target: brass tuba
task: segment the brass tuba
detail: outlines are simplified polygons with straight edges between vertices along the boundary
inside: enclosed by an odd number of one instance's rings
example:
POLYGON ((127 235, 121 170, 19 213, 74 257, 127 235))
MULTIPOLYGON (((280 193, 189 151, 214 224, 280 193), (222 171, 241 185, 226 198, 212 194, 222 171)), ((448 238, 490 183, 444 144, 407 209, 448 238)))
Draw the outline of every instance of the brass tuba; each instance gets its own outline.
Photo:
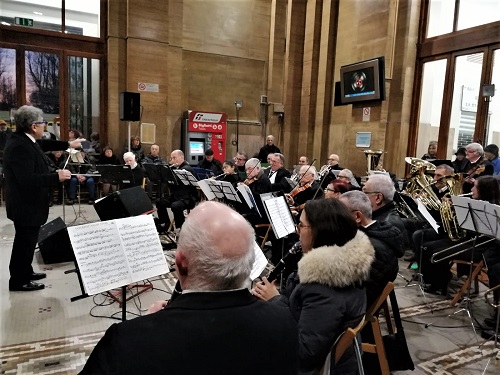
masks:
POLYGON ((442 221, 444 230, 452 241, 457 241, 463 239, 466 234, 465 230, 460 228, 453 205, 449 196, 457 196, 462 194, 462 190, 464 175, 458 173, 441 178, 440 181, 446 184, 448 192, 442 202, 440 210, 440 214, 442 221))
POLYGON ((417 158, 406 157, 405 160, 411 167, 410 175, 407 180, 407 184, 405 189, 403 192, 414 198, 419 198, 422 203, 429 210, 434 210, 439 211, 441 207, 441 201, 437 196, 432 189, 433 178, 426 174, 428 172, 435 171, 436 168, 434 164, 428 162, 417 158))
POLYGON ((382 170, 379 166, 379 164, 381 157, 384 152, 384 150, 364 150, 365 155, 367 160, 367 175, 368 173, 369 175, 370 171, 378 170, 382 170))

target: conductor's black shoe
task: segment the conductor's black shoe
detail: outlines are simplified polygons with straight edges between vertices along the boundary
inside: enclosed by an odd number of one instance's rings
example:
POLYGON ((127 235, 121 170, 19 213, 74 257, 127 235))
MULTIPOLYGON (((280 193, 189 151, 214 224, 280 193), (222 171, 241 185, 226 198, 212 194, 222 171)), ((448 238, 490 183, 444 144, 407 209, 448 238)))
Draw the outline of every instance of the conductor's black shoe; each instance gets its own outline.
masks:
POLYGON ((93 205, 94 204, 94 200, 89 200, 88 203, 89 205, 93 205))
POLYGON ((40 280, 46 278, 46 273, 39 273, 33 272, 30 276, 30 280, 34 281, 35 280, 40 280))
POLYGON ((9 285, 9 290, 12 291, 32 291, 41 290, 45 288, 45 285, 40 283, 36 283, 32 281, 29 282, 23 285, 18 286, 14 285, 9 285))
POLYGON ((70 199, 69 199, 65 202, 69 205, 73 205, 74 204, 74 200, 70 199))

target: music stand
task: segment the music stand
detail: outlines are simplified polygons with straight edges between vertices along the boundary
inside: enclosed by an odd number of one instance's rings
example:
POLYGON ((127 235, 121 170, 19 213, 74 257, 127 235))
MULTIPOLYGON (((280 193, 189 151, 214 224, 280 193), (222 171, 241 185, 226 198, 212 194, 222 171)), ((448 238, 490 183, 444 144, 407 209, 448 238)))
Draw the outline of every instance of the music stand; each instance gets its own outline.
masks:
POLYGON ((209 179, 206 179, 198 181, 198 185, 209 201, 216 198, 222 200, 227 203, 233 202, 237 202, 241 203, 241 200, 238 195, 234 187, 230 182, 226 181, 221 181, 209 179))
POLYGON ((81 175, 85 176, 87 180, 91 176, 97 176, 97 174, 80 173, 82 167, 86 166, 89 167, 93 167, 93 165, 89 163, 84 163, 84 160, 80 152, 72 154, 69 157, 75 162, 70 162, 69 165, 77 167, 79 173, 72 173, 70 177, 76 177, 77 181, 78 189, 78 212, 75 212, 75 217, 73 221, 69 225, 75 224, 78 218, 82 218, 87 224, 89 221, 82 212, 81 207, 81 183, 78 179, 78 176, 81 175))
POLYGON ((189 171, 182 169, 176 169, 172 171, 174 172, 174 173, 184 185, 197 187, 198 185, 198 179, 189 171))
POLYGON ((162 182, 166 182, 170 185, 178 185, 178 183, 175 175, 173 171, 169 165, 163 165, 161 169, 160 167, 161 178, 162 182))
POLYGON ((214 172, 212 170, 208 169, 201 168, 197 167, 193 167, 194 172, 199 176, 200 180, 209 178, 214 176, 214 172))
MULTIPOLYGON (((160 164, 150 164, 147 163, 143 164, 144 169, 145 168, 148 179, 152 182, 157 184, 158 186, 159 191, 157 195, 157 199, 159 196, 159 198, 163 197, 162 171, 164 165, 160 164)), ((164 183, 166 182, 168 181, 164 181, 164 183)))
MULTIPOLYGON (((474 232, 473 244, 471 248, 471 254, 469 263, 470 267, 469 272, 469 280, 472 281, 472 277, 475 250, 479 245, 476 244, 480 234, 490 237, 499 238, 500 232, 498 219, 500 211, 498 213, 494 205, 484 201, 479 201, 468 198, 456 196, 451 196, 455 212, 460 228, 474 232)), ((472 282, 470 282, 467 290, 467 294, 460 303, 455 312, 448 315, 450 317, 464 311, 466 312, 475 336, 477 333, 474 324, 474 319, 471 307, 471 288, 472 282)), ((425 325, 426 328, 434 324, 430 323, 425 325)))

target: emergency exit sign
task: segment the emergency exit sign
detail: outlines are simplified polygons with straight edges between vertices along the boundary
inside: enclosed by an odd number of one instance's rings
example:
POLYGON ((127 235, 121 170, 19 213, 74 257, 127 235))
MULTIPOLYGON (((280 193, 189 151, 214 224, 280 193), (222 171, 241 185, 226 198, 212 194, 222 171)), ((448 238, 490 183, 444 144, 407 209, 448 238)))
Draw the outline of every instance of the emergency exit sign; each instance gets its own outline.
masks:
POLYGON ((17 25, 24 26, 33 27, 33 19, 24 18, 16 17, 15 18, 15 24, 17 25))

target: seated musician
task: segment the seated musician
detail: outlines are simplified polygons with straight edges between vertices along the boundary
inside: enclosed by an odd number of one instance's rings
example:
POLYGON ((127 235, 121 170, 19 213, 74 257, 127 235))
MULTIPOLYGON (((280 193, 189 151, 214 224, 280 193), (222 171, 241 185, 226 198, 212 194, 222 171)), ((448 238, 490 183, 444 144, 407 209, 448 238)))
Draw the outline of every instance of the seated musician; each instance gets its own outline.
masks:
POLYGON ((342 169, 338 175, 338 179, 350 185, 350 189, 348 190, 356 190, 356 189, 360 190, 361 188, 356 179, 353 173, 348 169, 342 169))
POLYGON ((230 182, 235 188, 239 180, 239 179, 238 175, 236 171, 236 164, 231 160, 227 160, 222 164, 223 172, 224 172, 222 175, 211 177, 211 179, 217 179, 215 180, 230 182))
POLYGON ((270 154, 270 168, 265 168, 264 173, 270 180, 272 185, 271 186, 272 191, 282 191, 288 193, 291 189, 291 185, 287 182, 286 178, 290 178, 291 174, 288 170, 284 168, 285 159, 282 153, 276 153, 274 154, 270 154))
POLYGON ((404 245, 406 250, 410 245, 404 223, 399 215, 394 202, 395 188, 393 182, 389 176, 377 174, 369 177, 362 190, 368 197, 371 203, 373 220, 384 221, 384 220, 388 221, 400 230, 404 237, 405 241, 404 245))
MULTIPOLYGON (((150 153, 143 159, 142 164, 165 165, 165 161, 159 155, 160 151, 160 147, 156 144, 152 144, 150 149, 150 153)), ((153 199, 153 192, 154 182, 147 178, 146 179, 146 191, 150 199, 153 199)), ((164 187, 166 189, 166 183, 164 187)), ((160 190, 165 190, 164 188, 160 190)))
POLYGON ((370 240, 375 250, 375 258, 371 266, 369 279, 365 282, 365 286, 367 295, 367 306, 371 306, 386 286, 387 282, 395 280, 399 269, 398 260, 403 254, 403 235, 397 228, 387 221, 377 221, 372 219, 372 212, 370 200, 363 192, 354 190, 343 194, 339 198, 341 202, 345 204, 352 214, 357 223, 358 229, 364 232, 370 240))
MULTIPOLYGON (((198 198, 196 187, 189 185, 185 185, 176 177, 177 185, 169 185, 170 195, 168 198, 160 197, 156 202, 158 216, 160 227, 167 229, 169 225, 170 221, 168 216, 167 207, 170 207, 173 213, 176 229, 180 229, 185 221, 184 210, 188 210, 194 208, 198 198)), ((191 166, 184 160, 184 153, 180 150, 175 150, 170 153, 171 169, 180 169, 185 170, 193 174, 194 177, 198 179, 198 176, 191 166)))
POLYGON ((240 181, 244 181, 246 178, 245 163, 246 163, 248 159, 248 155, 244 152, 239 150, 233 160, 236 166, 236 172, 238 175, 240 181))
POLYGON ((255 158, 250 158, 245 164, 247 178, 244 182, 249 188, 254 198, 257 207, 260 213, 260 215, 254 210, 249 210, 245 209, 246 212, 242 211, 243 216, 253 225, 261 223, 267 223, 268 221, 263 204, 261 199, 260 194, 269 193, 271 192, 271 183, 269 179, 261 168, 259 159, 255 158))
POLYGON ((296 215, 300 214, 306 202, 312 199, 318 199, 323 197, 323 191, 316 179, 317 172, 314 166, 305 165, 300 168, 299 175, 299 183, 290 193, 286 195, 289 205, 291 205, 292 214, 296 215))
POLYGON ((321 184, 322 188, 326 188, 330 182, 336 179, 336 177, 334 173, 333 174, 333 170, 340 170, 344 169, 339 165, 339 155, 335 154, 331 154, 327 160, 327 164, 322 167, 321 170, 320 174, 324 176, 323 182, 321 184), (326 176, 323 175, 326 173, 326 176))
POLYGON ((87 155, 82 151, 81 154, 83 158, 83 164, 69 162, 67 167, 72 172, 72 176, 69 182, 68 195, 68 199, 67 204, 72 205, 76 199, 76 195, 78 184, 80 187, 84 186, 88 189, 89 197, 88 204, 93 205, 95 200, 95 182, 94 177, 87 175, 92 173, 95 169, 87 155))
POLYGON ((478 143, 471 143, 466 146, 466 158, 471 162, 471 166, 468 172, 468 176, 464 183, 462 189, 464 193, 470 193, 472 188, 474 184, 474 179, 481 176, 486 175, 493 175, 494 171, 494 168, 491 162, 484 157, 484 150, 482 146, 478 143))
MULTIPOLYGON (((113 149, 109 146, 105 146, 96 164, 101 165, 121 165, 119 158, 113 154, 113 149)), ((106 180, 101 177, 102 187, 102 191, 105 196, 112 192, 117 190, 117 181, 110 181, 106 180)))
POLYGON ((494 169, 493 176, 500 176, 500 163, 499 152, 499 148, 497 145, 493 144, 489 144, 484 148, 485 158, 487 158, 492 164, 494 169))
POLYGON ((471 169, 471 165, 470 161, 466 158, 466 150, 464 147, 460 147, 455 154, 456 158, 455 159, 452 163, 453 164, 455 173, 466 173, 471 169))
MULTIPOLYGON (((303 255, 298 265, 298 271, 291 274, 288 278, 284 292, 280 295, 274 284, 270 283, 265 276, 262 283, 257 283, 252 291, 254 295, 263 300, 289 307, 298 324, 299 332, 299 374, 319 374, 336 338, 348 327, 354 327, 359 323, 366 311, 366 293, 362 285, 367 278, 374 256, 374 249, 368 237, 358 229, 352 214, 343 203, 335 199, 320 201, 308 201, 300 218, 298 229, 303 255)), ((355 353, 352 346, 336 364, 331 360, 330 374, 357 374, 357 369, 355 353)))
POLYGON ((147 172, 140 166, 136 160, 136 155, 132 152, 126 152, 123 156, 124 161, 126 166, 127 164, 131 169, 131 179, 126 181, 120 181, 120 188, 128 188, 138 186, 143 186, 145 177, 147 172))
POLYGON ((341 195, 342 194, 347 192, 351 190, 351 188, 350 184, 348 184, 338 179, 333 181, 329 184, 325 190, 325 198, 330 199, 338 199, 341 195))

